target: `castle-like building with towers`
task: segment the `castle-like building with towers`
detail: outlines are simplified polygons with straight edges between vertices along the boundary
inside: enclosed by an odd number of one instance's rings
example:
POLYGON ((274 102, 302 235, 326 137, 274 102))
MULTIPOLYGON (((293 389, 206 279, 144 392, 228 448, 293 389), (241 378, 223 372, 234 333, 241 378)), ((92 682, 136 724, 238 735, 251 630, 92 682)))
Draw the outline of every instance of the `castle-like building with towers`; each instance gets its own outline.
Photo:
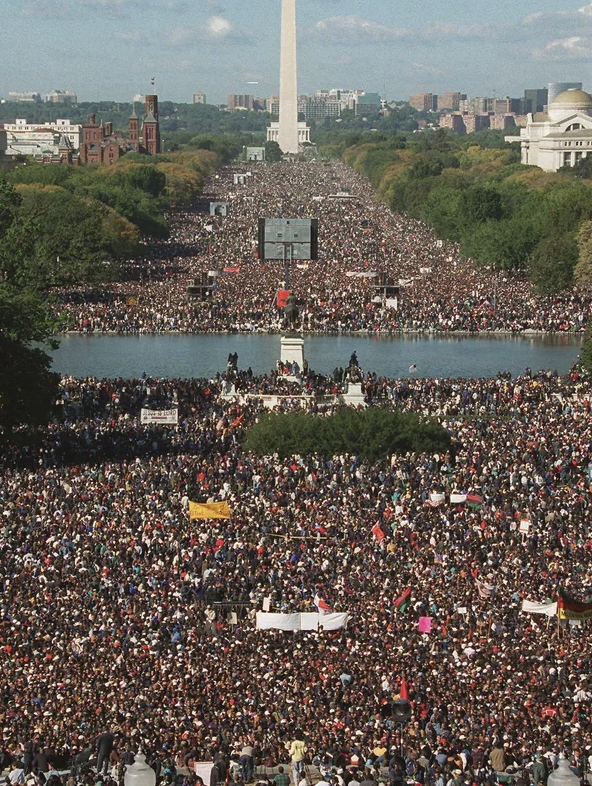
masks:
POLYGON ((161 145, 159 121, 158 100, 157 95, 145 95, 145 114, 140 128, 140 120, 133 109, 129 122, 128 137, 113 133, 112 123, 97 123, 95 114, 91 114, 88 122, 82 125, 79 155, 81 164, 93 164, 106 165, 114 163, 121 157, 129 152, 137 152, 153 155, 161 153, 161 145))
POLYGON ((592 96, 580 89, 568 89, 553 98, 549 104, 546 113, 528 113, 526 128, 521 129, 520 136, 506 136, 506 142, 521 143, 521 163, 536 166, 548 172, 554 172, 564 166, 573 166, 579 161, 592 153, 592 96))

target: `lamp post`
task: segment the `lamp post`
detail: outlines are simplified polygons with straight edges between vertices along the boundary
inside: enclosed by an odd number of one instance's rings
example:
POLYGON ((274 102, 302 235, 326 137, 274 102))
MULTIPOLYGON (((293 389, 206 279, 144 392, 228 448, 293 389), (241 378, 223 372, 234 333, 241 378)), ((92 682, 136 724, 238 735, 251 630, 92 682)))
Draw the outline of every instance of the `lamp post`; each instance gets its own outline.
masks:
POLYGON ((580 782, 579 778, 571 769, 568 761, 562 753, 559 758, 557 769, 550 773, 547 780, 547 786, 579 786, 580 782))
MULTIPOLYGON (((140 749, 135 756, 134 763, 126 769, 124 776, 124 786, 155 786, 156 782, 156 773, 146 762, 146 758, 140 749)), ((566 786, 572 786, 570 784, 566 786)))

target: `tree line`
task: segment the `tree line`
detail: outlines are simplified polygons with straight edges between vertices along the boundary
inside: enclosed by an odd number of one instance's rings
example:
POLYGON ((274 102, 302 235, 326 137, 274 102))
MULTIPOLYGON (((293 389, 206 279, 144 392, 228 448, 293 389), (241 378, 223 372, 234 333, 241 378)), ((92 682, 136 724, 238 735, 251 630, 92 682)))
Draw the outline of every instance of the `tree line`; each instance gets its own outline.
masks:
POLYGON ((431 225, 440 239, 459 242, 462 253, 477 264, 501 271, 516 271, 528 277, 542 295, 560 292, 575 281, 586 282, 592 278, 592 164, 584 161, 572 168, 566 167, 556 173, 547 173, 538 168, 520 164, 520 146, 504 143, 503 132, 485 132, 464 137, 439 130, 410 135, 346 137, 335 147, 322 150, 330 155, 340 155, 347 164, 371 179, 379 196, 394 210, 420 219, 431 225))
POLYGON ((48 305, 53 287, 78 285, 119 278, 119 262, 141 253, 141 240, 148 236, 164 238, 169 234, 165 213, 170 206, 188 202, 200 193, 205 180, 220 161, 211 150, 196 150, 149 157, 130 153, 111 166, 77 167, 59 164, 38 164, 28 160, 0 176, 0 357, 3 363, 0 378, 0 442, 23 424, 36 425, 44 421, 57 392, 58 377, 51 372, 51 359, 46 350, 56 345, 53 338, 64 326, 48 305))

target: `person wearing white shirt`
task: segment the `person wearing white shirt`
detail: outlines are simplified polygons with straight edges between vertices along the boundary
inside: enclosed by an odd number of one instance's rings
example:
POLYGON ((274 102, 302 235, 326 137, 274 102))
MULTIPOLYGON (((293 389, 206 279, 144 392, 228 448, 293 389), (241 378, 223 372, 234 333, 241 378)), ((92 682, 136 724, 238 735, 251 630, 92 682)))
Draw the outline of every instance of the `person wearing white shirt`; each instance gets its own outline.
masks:
POLYGON ((19 762, 19 763, 14 764, 9 774, 8 779, 11 786, 20 786, 25 783, 25 773, 19 762))

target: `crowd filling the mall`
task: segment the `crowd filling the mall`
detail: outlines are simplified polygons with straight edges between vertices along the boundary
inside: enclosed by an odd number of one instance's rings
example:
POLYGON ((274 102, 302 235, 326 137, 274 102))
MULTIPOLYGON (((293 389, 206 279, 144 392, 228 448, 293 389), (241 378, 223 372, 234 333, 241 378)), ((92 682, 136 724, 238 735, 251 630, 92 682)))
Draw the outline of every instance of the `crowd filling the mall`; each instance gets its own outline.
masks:
POLYGON ((280 330, 284 320, 275 295, 285 284, 284 262, 257 259, 258 218, 319 218, 319 261, 294 261, 289 283, 300 304, 298 329, 310 333, 478 332, 502 331, 583 332, 591 302, 589 291, 578 288, 553 297, 536 296, 527 280, 515 274, 477 268, 461 256, 456 245, 438 240, 431 229, 421 222, 395 213, 377 199, 370 183, 345 165, 315 162, 272 166, 249 163, 250 176, 241 184, 235 184, 235 174, 244 172, 247 165, 221 168, 205 186, 212 200, 229 204, 228 217, 212 217, 196 210, 179 209, 169 215, 170 239, 147 244, 144 258, 126 262, 121 282, 93 290, 86 288, 59 291, 59 307, 68 317, 68 329, 80 332, 148 333, 157 332, 271 332, 280 330), (187 287, 208 273, 216 273, 214 293, 200 302, 188 300, 187 287), (396 309, 387 306, 375 289, 377 278, 383 274, 400 290, 396 309))
MULTIPOLYGON (((310 781, 313 763, 323 783, 415 783, 438 786, 502 782, 515 770, 541 784, 562 753, 583 774, 592 753, 592 640, 589 626, 522 612, 522 601, 548 603, 560 589, 583 600, 592 590, 591 534, 592 432, 588 387, 576 366, 567 376, 529 371, 517 378, 388 380, 363 371, 364 387, 374 404, 437 417, 453 437, 450 453, 393 455, 371 464, 354 455, 256 456, 242 451, 244 432, 262 413, 257 394, 282 385, 281 375, 256 376, 239 369, 231 372, 253 396, 221 397, 225 373, 208 380, 63 378, 54 416, 41 441, 5 450, 0 460, 0 658, 2 663, 1 754, 11 784, 52 782, 65 767, 64 784, 118 780, 140 746, 163 782, 199 783, 193 762, 215 762, 207 786, 226 781, 240 784, 261 776, 261 767, 282 764, 285 771, 274 776, 276 786, 310 781), (319 604, 349 616, 346 628, 292 632, 258 629, 255 616, 265 607, 273 613, 315 612, 319 604), (190 519, 189 502, 227 502, 229 519, 190 519), (179 409, 178 425, 141 424, 140 408, 179 409), (391 711, 405 680, 413 712, 402 731, 391 711)), ((307 371, 309 381, 322 389, 341 384, 307 371)), ((325 417, 332 410, 311 404, 314 416, 325 417)), ((283 409, 297 406, 288 393, 283 409)))
MULTIPOLYGON (((483 379, 386 379, 363 369, 363 357, 327 377, 303 367, 293 379, 280 367, 263 376, 243 368, 233 352, 226 370, 209 379, 63 379, 50 424, 29 438, 24 432, 0 453, 0 765, 10 786, 118 784, 141 748, 160 782, 190 786, 259 782, 264 786, 362 786, 389 785, 467 786, 513 782, 544 784, 562 755, 583 780, 592 766, 592 631, 587 621, 522 611, 525 600, 547 609, 561 591, 584 602, 592 593, 592 430, 589 383, 577 365, 565 377, 551 371, 483 379), (436 418, 451 435, 450 452, 393 454, 372 463, 353 454, 255 455, 242 449, 245 433, 263 415, 262 395, 279 394, 283 412, 300 407, 303 394, 312 417, 329 417, 354 365, 368 403, 436 418), (264 628, 257 623, 262 610, 276 615, 347 614, 345 627, 290 631, 264 628), (228 518, 190 518, 191 503, 225 503, 228 518), (177 424, 142 423, 141 409, 178 410, 177 424), (397 723, 396 700, 407 695, 412 713, 407 723, 397 723)), ((255 259, 257 218, 262 214, 321 217, 320 261, 294 264, 292 286, 301 304, 297 327, 306 331, 399 330, 582 330, 590 303, 574 294, 549 300, 533 296, 525 282, 474 269, 421 224, 393 214, 373 200, 368 184, 345 167, 301 164, 277 172, 257 167, 245 186, 233 186, 232 169, 222 170, 210 186, 216 197, 232 205, 226 219, 184 211, 173 214, 171 240, 150 248, 150 258, 128 264, 128 280, 99 292, 62 292, 73 330, 136 332, 164 331, 281 330, 283 318, 275 299, 284 265, 255 259), (396 310, 372 301, 370 271, 407 281, 396 310), (208 302, 187 302, 187 283, 210 269, 222 272, 208 302)))

